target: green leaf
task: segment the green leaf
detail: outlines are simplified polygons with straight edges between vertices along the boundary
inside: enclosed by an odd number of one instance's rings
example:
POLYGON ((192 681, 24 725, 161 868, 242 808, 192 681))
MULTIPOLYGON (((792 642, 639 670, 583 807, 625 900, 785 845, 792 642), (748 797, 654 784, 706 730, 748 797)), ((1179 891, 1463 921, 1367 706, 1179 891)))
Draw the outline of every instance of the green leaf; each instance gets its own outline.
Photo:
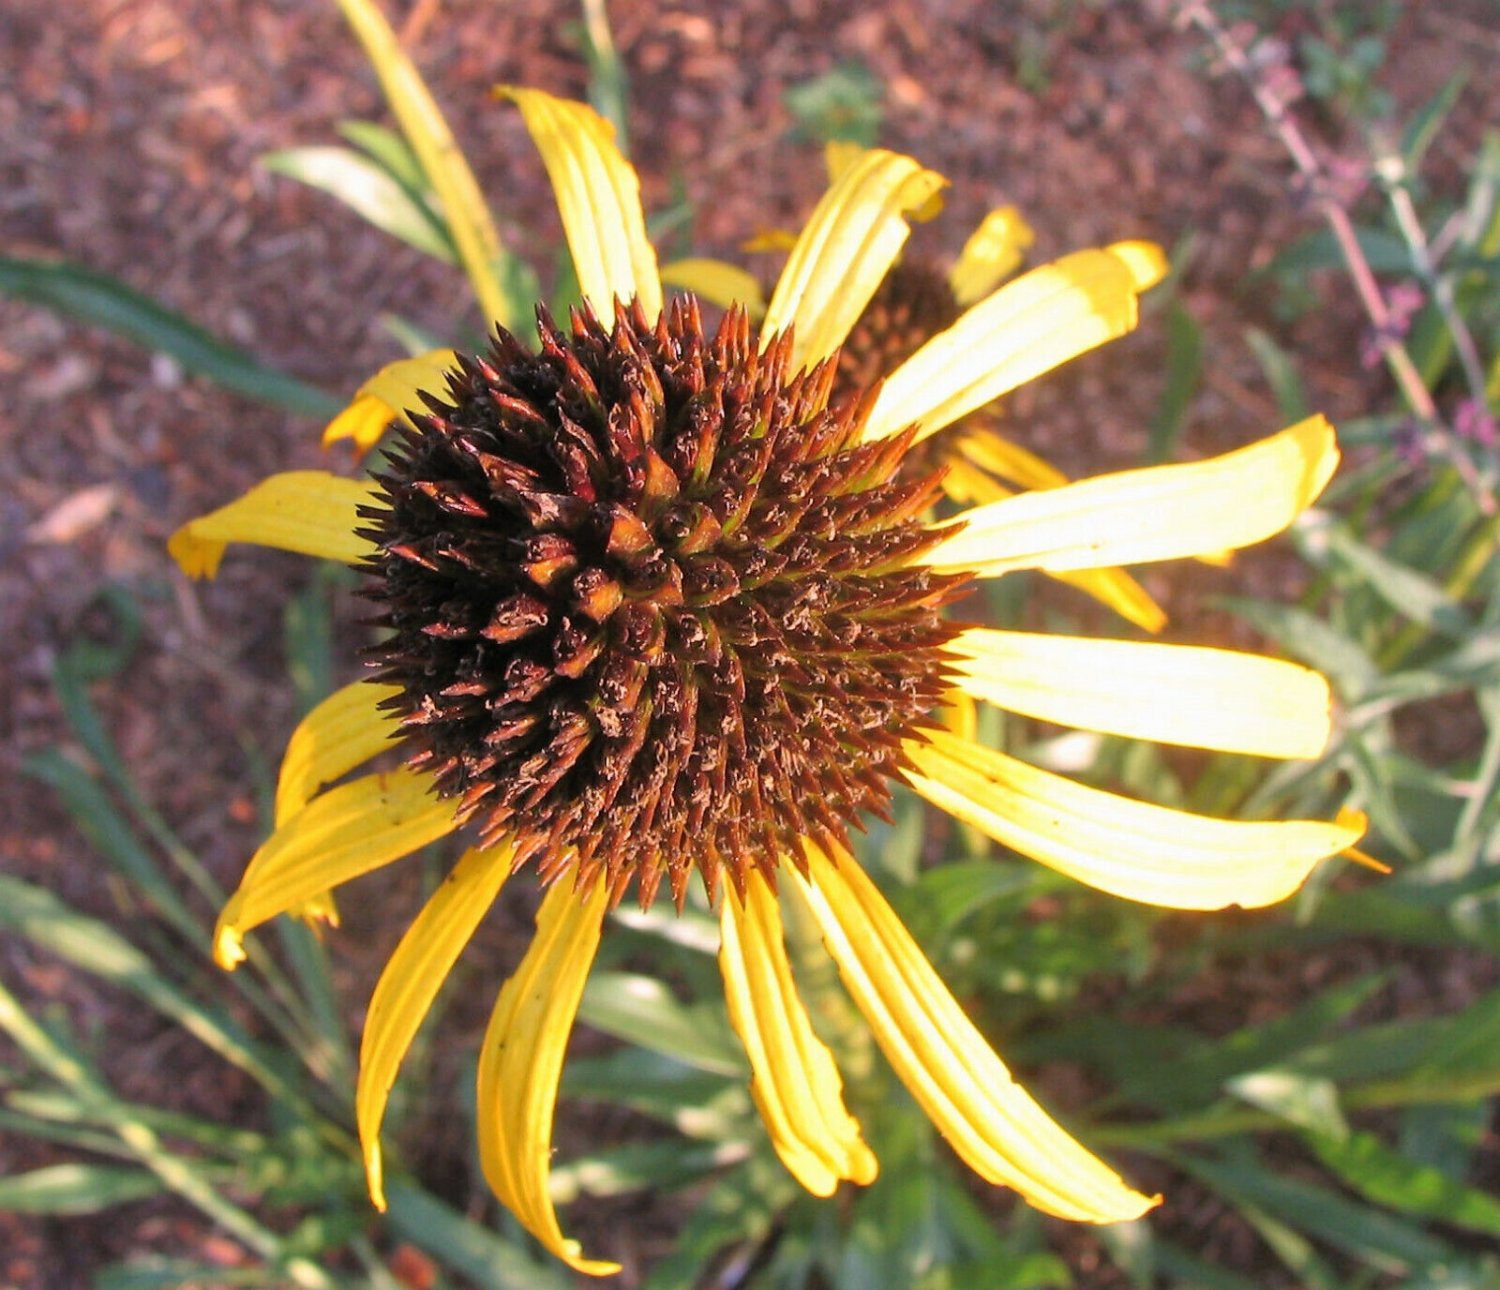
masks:
POLYGON ((1369 588, 1392 609, 1425 627, 1453 639, 1464 639, 1473 629, 1465 613, 1433 579, 1415 569, 1392 560, 1356 538, 1348 526, 1322 513, 1307 513, 1293 531, 1300 550, 1315 566, 1332 569, 1356 586, 1369 588))
POLYGON ((414 193, 373 160, 351 150, 335 146, 315 146, 272 152, 260 158, 265 168, 323 192, 343 202, 373 226, 446 263, 455 264, 458 256, 444 226, 414 193))
POLYGON ((1340 1107, 1337 1087, 1330 1080, 1302 1075, 1286 1070, 1262 1070, 1236 1077, 1226 1082, 1226 1088, 1241 1099, 1296 1126, 1307 1129, 1330 1141, 1346 1140, 1350 1130, 1340 1107))
POLYGON ((1338 1248, 1384 1273, 1395 1276, 1454 1257, 1454 1251, 1445 1242, 1414 1225, 1319 1186, 1272 1172, 1258 1164, 1244 1151, 1217 1163, 1201 1158, 1178 1158, 1183 1167, 1226 1195, 1240 1208, 1251 1207, 1289 1226, 1338 1248))
POLYGON ((1203 360, 1202 330, 1180 301, 1174 300, 1168 310, 1165 318, 1167 337, 1166 376, 1160 403, 1153 421, 1145 460, 1148 465, 1169 461, 1174 455, 1186 416, 1201 379, 1203 360))
POLYGON ((666 986, 653 978, 629 973, 596 971, 589 977, 579 1012, 580 1020, 604 1032, 711 1073, 741 1076, 747 1071, 744 1055, 721 1013, 702 1004, 686 1005, 676 1000, 666 986))
POLYGON ((1276 399, 1282 424, 1291 424, 1305 419, 1311 412, 1310 402, 1291 356, 1266 333, 1256 328, 1246 328, 1245 340, 1259 363, 1276 399))
POLYGON ((136 890, 179 929, 206 947, 207 935, 167 881, 151 852, 147 849, 95 779, 59 750, 48 748, 23 760, 21 772, 51 787, 61 798, 65 809, 91 845, 129 880, 136 890))
POLYGON ((738 1139, 754 1131, 753 1111, 745 1081, 712 1074, 643 1048, 627 1047, 603 1057, 571 1059, 565 1069, 562 1090, 563 1097, 589 1099, 625 1106, 669 1123, 689 1137, 704 1139, 738 1139))
POLYGON ((1358 644, 1315 615, 1291 606, 1234 597, 1216 598, 1215 604, 1230 611, 1270 638, 1290 656, 1324 673, 1345 700, 1359 698, 1380 679, 1380 669, 1358 644))
POLYGON ((76 912, 48 890, 0 874, 0 926, 27 939, 75 967, 134 994, 230 1062, 258 1079, 267 1089, 293 1100, 286 1082, 255 1049, 248 1037, 228 1018, 215 1014, 162 975, 144 953, 103 923, 76 912))
POLYGON ((675 1191, 724 1166, 738 1163, 748 1156, 750 1147, 744 1143, 683 1143, 674 1139, 622 1144, 553 1166, 549 1181, 549 1193, 557 1203, 567 1203, 582 1195, 609 1197, 644 1190, 659 1192, 675 1191))
POLYGON ((1469 77, 1468 71, 1460 69, 1453 74, 1433 97, 1413 114, 1403 131, 1400 148, 1401 155, 1409 174, 1414 175, 1420 170, 1425 154, 1452 110, 1469 77))
POLYGON ((537 1260, 524 1247, 478 1225, 418 1187, 398 1180, 387 1182, 388 1222, 395 1233, 488 1290, 570 1290, 573 1282, 558 1262, 537 1260))
POLYGON ((96 1213, 112 1206, 158 1194, 165 1190, 160 1180, 145 1170, 126 1167, 75 1163, 47 1166, 24 1173, 0 1177, 0 1212, 54 1215, 80 1215, 96 1213))
POLYGON ((883 87, 877 76, 862 62, 851 58, 822 74, 787 88, 783 94, 783 102, 796 121, 796 137, 818 142, 849 141, 868 148, 875 145, 883 118, 883 87))
POLYGON ((281 406, 308 417, 326 419, 338 411, 339 401, 315 387, 262 365, 241 350, 217 338, 119 280, 72 263, 0 257, 0 293, 39 304, 121 336, 150 350, 167 354, 189 371, 248 397, 281 406))
POLYGON ((1313 1133, 1306 1137, 1322 1162, 1357 1192, 1373 1202, 1406 1214, 1438 1220, 1445 1224, 1488 1235, 1500 1236, 1500 1199, 1456 1182, 1436 1169, 1414 1161, 1389 1148, 1370 1132, 1357 1132, 1340 1141, 1313 1133))

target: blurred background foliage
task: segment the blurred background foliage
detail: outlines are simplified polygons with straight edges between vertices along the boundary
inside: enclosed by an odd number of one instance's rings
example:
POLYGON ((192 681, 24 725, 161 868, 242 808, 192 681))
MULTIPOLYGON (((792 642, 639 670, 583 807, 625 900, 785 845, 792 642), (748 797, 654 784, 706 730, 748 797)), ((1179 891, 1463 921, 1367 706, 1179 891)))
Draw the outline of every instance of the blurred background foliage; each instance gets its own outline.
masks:
MULTIPOLYGON (((1172 8, 1200 37, 1201 75, 1240 74, 1289 152, 1287 197, 1324 219, 1245 280, 1289 326, 1366 283, 1377 296, 1352 365, 1390 365, 1387 402, 1340 426, 1347 466, 1290 537, 1301 566, 1294 598, 1231 598, 1219 607, 1333 681, 1339 728, 1324 757, 1271 770, 1245 757, 1189 756, 986 714, 986 736, 1037 763, 1206 813, 1328 815, 1347 802, 1371 814, 1369 850, 1395 868, 1385 879, 1328 864, 1291 905, 1266 917, 1183 917, 1116 901, 1001 854, 960 827, 939 834, 917 799, 899 794, 893 825, 874 824, 859 851, 945 978, 1016 1068, 1033 1073, 1079 1136, 1172 1203, 1143 1222, 1089 1233, 1065 1230, 967 1180, 869 1046, 807 929, 792 928, 796 968, 883 1163, 879 1182, 825 1203, 801 1194, 765 1144, 723 1006, 712 916, 620 908, 581 1008, 593 1037, 567 1065, 563 1096, 604 1127, 595 1150, 557 1159, 557 1199, 591 1198, 619 1221, 643 1195, 676 1226, 668 1252, 628 1281, 644 1287, 912 1290, 1083 1286, 1471 1290, 1500 1286, 1500 1156, 1494 1112, 1500 1081, 1500 576, 1495 409, 1500 390, 1500 131, 1482 130, 1457 191, 1429 186, 1423 163, 1462 103, 1463 73, 1402 120, 1381 78, 1399 5, 1246 0, 1172 8), (1359 150, 1296 172, 1297 119, 1333 121, 1359 150), (1427 994, 1398 986, 1425 973, 1448 984, 1427 994)), ((237 1244, 236 1259, 136 1258, 97 1271, 101 1290, 178 1285, 552 1288, 569 1283, 503 1216, 426 1184, 418 1106, 435 1100, 471 1118, 471 1066, 443 1084, 430 1022, 399 1083, 386 1136, 395 1161, 388 1216, 370 1210, 351 1129, 352 1025, 364 1002, 342 995, 328 943, 286 918, 251 946, 249 971, 205 972, 220 884, 141 791, 90 696, 128 665, 141 619, 136 591, 114 587, 96 608, 106 627, 57 657, 53 685, 70 728, 62 746, 29 757, 23 772, 65 804, 120 912, 103 922, 39 884, 0 874, 2 934, 163 1018, 213 1055, 253 1114, 188 1115, 127 1096, 101 1069, 111 1037, 59 1005, 30 1005, 0 973, 0 1129, 54 1147, 53 1161, 0 1179, 0 1211, 83 1217, 159 1194, 175 1194, 237 1244)), ((345 204, 383 232, 468 273, 487 314, 524 320, 544 280, 558 309, 573 289, 555 250, 518 257, 471 202, 389 60, 373 48, 394 124, 348 120, 333 139, 273 151, 264 166, 345 204)), ((0 291, 118 333, 205 378, 308 418, 326 418, 341 402, 86 265, 0 258, 0 291)), ((1173 248, 1178 274, 1150 302, 1146 323, 1167 338, 1159 403, 1141 459, 1173 459, 1206 373, 1202 329, 1177 284, 1201 246, 1192 233, 1173 248)), ((879 140, 888 88, 861 62, 843 62, 783 94, 801 139, 879 140)), ((327 569, 286 604, 285 653, 304 710, 348 673, 332 623, 353 576, 327 569)), ((602 0, 584 0, 574 35, 595 102, 628 141, 629 86, 602 0)), ((1266 329, 1244 335, 1287 424, 1312 410, 1295 350, 1266 329)), ((1046 85, 1052 47, 1084 4, 1057 4, 1018 35, 1016 72, 1024 85, 1046 85)), ((409 351, 475 340, 388 317, 383 323, 409 351)), ((1029 587, 1013 577, 990 600, 998 624, 1020 623, 1029 587)), ((274 754, 247 746, 262 826, 268 821, 274 754)), ((680 241, 692 210, 657 210, 657 234, 680 241)))

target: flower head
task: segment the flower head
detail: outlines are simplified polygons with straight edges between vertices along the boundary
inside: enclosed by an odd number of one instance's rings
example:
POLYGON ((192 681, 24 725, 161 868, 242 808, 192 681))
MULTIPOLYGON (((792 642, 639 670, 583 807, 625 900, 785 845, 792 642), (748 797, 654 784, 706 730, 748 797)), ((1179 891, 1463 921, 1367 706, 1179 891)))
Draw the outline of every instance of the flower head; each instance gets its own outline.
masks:
POLYGON ((536 353, 502 331, 487 354, 382 372, 405 414, 401 444, 373 482, 311 471, 280 475, 175 533, 170 549, 189 574, 212 574, 228 541, 249 541, 341 560, 368 569, 387 634, 373 650, 376 675, 333 694, 293 734, 278 781, 276 825, 220 916, 215 956, 233 967, 247 932, 281 913, 326 910, 325 892, 473 822, 478 836, 402 937, 377 985, 366 1022, 355 1103, 373 1199, 384 1203, 379 1128, 399 1065, 440 984, 507 878, 524 864, 548 881, 532 946, 500 992, 480 1054, 477 1100, 482 1169, 497 1194, 547 1247, 584 1272, 613 1271, 563 1236, 547 1190, 553 1116, 564 1051, 608 908, 632 885, 649 901, 663 879, 680 902, 695 870, 718 905, 728 1015, 746 1047, 754 1099, 786 1168, 817 1195, 876 1176, 876 1159, 844 1102, 833 1055, 814 1032, 788 969, 779 902, 801 899, 893 1069, 968 1165, 1052 1215, 1097 1223, 1137 1217, 1153 1204, 1069 1136, 1014 1081, 848 850, 848 825, 884 804, 893 779, 1004 844, 1110 893, 1180 908, 1264 905, 1292 893, 1316 864, 1355 842, 1363 822, 1212 820, 1090 789, 946 731, 927 719, 948 689, 1034 717, 1094 730, 1276 757, 1315 756, 1327 738, 1329 694, 1323 678, 1290 664, 1217 650, 988 631, 938 615, 970 581, 1028 568, 1063 574, 1232 549, 1276 534, 1318 495, 1338 460, 1331 427, 1316 417, 1225 457, 1035 490, 972 507, 948 526, 923 519, 935 481, 898 473, 912 446, 1032 377, 1132 327, 1153 249, 1132 243, 1070 255, 978 297, 877 384, 842 400, 831 396, 839 348, 900 253, 911 219, 930 213, 944 181, 909 158, 880 150, 848 152, 791 253, 757 332, 735 308, 708 334, 691 299, 664 305, 633 174, 594 112, 535 91, 511 91, 554 182, 585 305, 565 328, 542 315, 536 353), (344 779, 395 740, 408 758, 402 769, 344 779))

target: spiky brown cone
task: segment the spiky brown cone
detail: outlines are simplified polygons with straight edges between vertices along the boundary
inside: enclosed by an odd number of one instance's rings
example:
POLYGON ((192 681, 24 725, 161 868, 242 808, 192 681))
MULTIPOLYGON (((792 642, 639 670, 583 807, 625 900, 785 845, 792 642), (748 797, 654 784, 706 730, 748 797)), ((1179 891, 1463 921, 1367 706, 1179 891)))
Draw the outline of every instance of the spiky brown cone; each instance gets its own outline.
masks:
POLYGON ((583 312, 566 335, 541 312, 539 354, 502 330, 487 357, 461 359, 445 399, 431 399, 379 478, 385 502, 364 511, 380 553, 369 562, 388 637, 371 651, 382 679, 403 688, 395 700, 413 755, 489 841, 509 834, 549 878, 576 864, 583 879, 602 870, 617 901, 633 877, 647 905, 665 876, 679 905, 694 866, 713 895, 722 869, 740 889, 752 865, 770 876, 803 836, 845 838, 860 811, 885 809, 902 739, 917 730, 944 690, 943 646, 955 631, 938 613, 963 583, 913 563, 937 538, 915 519, 933 500, 936 477, 895 482, 909 438, 859 445, 864 409, 851 401, 828 407, 833 361, 793 375, 786 336, 760 351, 743 312, 732 309, 710 341, 690 297, 650 325, 638 306, 618 306, 612 330, 583 312))

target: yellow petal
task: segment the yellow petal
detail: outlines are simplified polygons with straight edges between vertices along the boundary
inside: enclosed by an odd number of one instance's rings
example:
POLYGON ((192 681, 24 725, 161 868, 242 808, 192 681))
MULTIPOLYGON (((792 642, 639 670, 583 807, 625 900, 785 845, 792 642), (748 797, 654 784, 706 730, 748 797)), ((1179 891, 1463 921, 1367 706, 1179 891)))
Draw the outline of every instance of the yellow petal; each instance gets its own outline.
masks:
MULTIPOLYGON (((312 709, 293 732, 280 768, 275 799, 275 824, 278 829, 302 809, 319 790, 382 751, 401 732, 394 722, 376 708, 379 700, 399 693, 399 688, 358 681, 335 692, 312 709)), ((338 926, 339 916, 331 893, 325 891, 290 909, 290 913, 309 922, 323 921, 338 926)))
POLYGON ((399 687, 360 681, 343 687, 315 706, 299 723, 290 739, 280 767, 275 800, 275 822, 277 829, 290 821, 325 784, 331 783, 388 747, 401 733, 395 719, 379 709, 379 703, 400 693, 399 687))
MULTIPOLYGON (((997 475, 1023 488, 1050 488, 1068 483, 1067 477, 1041 458, 987 428, 949 430, 956 438, 958 459, 950 461, 942 482, 945 493, 960 504, 982 505, 1014 495, 1014 489, 1001 485, 992 476, 997 475)), ((1054 573, 1049 575, 1100 601, 1130 622, 1152 633, 1162 630, 1167 620, 1166 614, 1134 577, 1119 568, 1054 573)))
POLYGON ((478 1133, 483 1174, 497 1196, 548 1250, 580 1272, 603 1276, 619 1271, 618 1263, 583 1259, 578 1242, 563 1237, 548 1191, 552 1130, 562 1063, 582 992, 598 945, 607 898, 606 883, 599 881, 586 893, 573 889, 565 879, 551 886, 538 912, 536 936, 514 975, 503 986, 483 1040, 477 1080, 478 1133))
POLYGON ((426 410, 420 396, 424 392, 440 395, 446 393, 446 377, 457 365, 457 353, 451 349, 440 349, 385 365, 359 387, 350 405, 330 422, 322 436, 324 447, 344 438, 353 439, 359 453, 369 452, 379 441, 389 422, 396 419, 407 420, 406 412, 426 410))
POLYGON ((899 253, 909 233, 907 215, 920 220, 935 212, 944 179, 908 157, 874 148, 851 158, 823 196, 798 238, 776 286, 762 326, 763 344, 794 325, 793 367, 810 366, 829 356, 844 340, 899 253))
POLYGON ((1128 1188, 1118 1176, 1071 1137, 1022 1089, 952 997, 903 925, 853 859, 841 850, 831 858, 809 845, 809 877, 790 874, 810 906, 844 982, 897 1075, 965 1162, 990 1183, 1015 1188, 1033 1207, 1075 1221, 1114 1222, 1137 1218, 1157 1202, 1128 1188))
POLYGON ((1035 242, 1035 232, 1014 205, 1008 205, 990 212, 970 237, 949 273, 949 286, 957 302, 963 306, 971 305, 985 297, 1015 272, 1022 262, 1026 251, 1035 242))
POLYGON ((357 1121, 372 1202, 383 1212, 386 1208, 379 1134, 390 1092, 403 1059, 446 978, 511 871, 514 845, 508 841, 492 847, 467 850, 424 906, 388 960, 372 996, 363 1031, 356 1095, 357 1121))
POLYGON ((1112 249, 1083 250, 1024 274, 967 310, 953 325, 928 341, 887 379, 865 428, 865 438, 880 438, 920 422, 920 436, 925 437, 1035 377, 1132 329, 1137 322, 1137 274, 1128 261, 1112 249))
POLYGON ((1028 567, 1053 572, 1163 560, 1246 546, 1279 533, 1320 494, 1340 459, 1332 427, 1319 415, 1255 444, 1202 462, 1135 469, 1014 497, 966 512, 964 528, 935 547, 924 561, 942 571, 970 571, 986 577, 1028 567))
POLYGON ((733 264, 710 258, 687 258, 661 266, 662 284, 694 293, 700 298, 723 308, 736 304, 742 305, 752 321, 759 321, 765 313, 765 303, 759 280, 751 273, 733 264))
POLYGON ((1220 649, 977 629, 966 629, 948 648, 957 655, 955 685, 970 695, 1024 715, 1084 729, 1215 750, 1285 758, 1320 756, 1328 740, 1331 696, 1327 682, 1318 673, 1288 662, 1220 649))
POLYGON ((243 933, 349 880, 380 867, 446 835, 454 828, 454 804, 431 795, 432 777, 401 769, 371 775, 336 787, 318 797, 274 832, 251 859, 240 885, 221 911, 215 933, 215 958, 223 968, 232 968, 244 958, 243 933))
POLYGON ((321 437, 321 443, 325 448, 345 439, 353 441, 357 456, 362 456, 374 448, 384 435, 388 426, 397 416, 396 410, 379 399, 370 395, 357 393, 351 402, 327 424, 321 437))
POLYGON ((499 321, 513 331, 526 325, 525 316, 516 317, 500 278, 505 253, 476 180, 429 90, 376 4, 369 0, 339 0, 340 7, 375 69, 388 102, 439 201, 452 238, 487 320, 499 321))
POLYGON ((615 298, 628 302, 636 298, 653 323, 662 309, 662 293, 655 252, 646 234, 638 177, 615 143, 613 126, 587 105, 554 97, 539 90, 505 87, 498 92, 517 104, 550 177, 583 297, 606 327, 613 325, 615 298))
POLYGON ((1248 909, 1275 903, 1296 892, 1316 864, 1354 844, 1363 831, 1363 816, 1335 822, 1219 820, 1128 799, 1077 783, 983 747, 932 730, 925 744, 914 740, 903 746, 916 767, 906 776, 921 796, 992 838, 1079 881, 1124 898, 1172 908, 1210 910, 1237 904, 1248 909))
POLYGON ((1074 587, 1105 605, 1133 624, 1151 633, 1160 632, 1167 622, 1166 613, 1135 578, 1118 568, 1051 573, 1047 576, 1074 587))
POLYGON ((760 873, 751 871, 743 906, 730 885, 725 892, 721 910, 722 940, 719 958, 731 1022, 744 1044, 753 1071, 751 1093, 781 1160, 808 1192, 829 1197, 844 1178, 866 1185, 878 1175, 876 1158, 862 1139, 857 1121, 847 1112, 842 1097, 842 1085, 831 1051, 816 1037, 791 975, 776 898, 760 873))
POLYGON ((374 486, 369 480, 352 480, 321 471, 294 471, 272 475, 233 502, 183 525, 168 539, 168 551, 190 578, 215 577, 228 542, 246 542, 356 565, 376 552, 369 540, 355 535, 361 522, 356 511, 373 500, 374 486))

